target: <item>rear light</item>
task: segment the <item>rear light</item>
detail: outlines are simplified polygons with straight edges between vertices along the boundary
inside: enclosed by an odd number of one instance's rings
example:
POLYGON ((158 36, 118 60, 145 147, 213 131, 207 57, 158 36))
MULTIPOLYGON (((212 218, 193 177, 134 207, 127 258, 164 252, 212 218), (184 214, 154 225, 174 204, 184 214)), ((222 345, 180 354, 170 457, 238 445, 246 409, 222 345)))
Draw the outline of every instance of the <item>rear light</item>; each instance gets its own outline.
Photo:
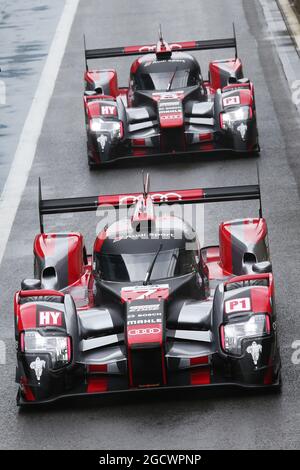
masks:
POLYGON ((21 336, 20 343, 21 347, 21 351, 27 353, 46 353, 50 354, 53 369, 57 369, 62 367, 71 362, 71 341, 70 337, 61 335, 57 335, 57 333, 49 334, 48 332, 46 336, 42 335, 37 331, 25 331, 21 336))
POLYGON ((145 139, 141 138, 135 138, 137 139, 132 139, 132 145, 135 146, 139 147, 140 146, 145 146, 146 144, 146 143, 145 139))
POLYGON ((209 364, 209 360, 208 356, 200 356, 202 357, 198 357, 192 358, 190 360, 190 365, 192 366, 203 365, 207 365, 209 364))
POLYGON ((234 355, 242 355, 242 343, 244 339, 255 337, 263 337, 270 334, 270 321, 268 316, 264 314, 253 314, 248 320, 229 323, 225 325, 222 325, 220 332, 221 340, 221 344, 224 351, 234 355))
POLYGON ((100 365, 95 364, 95 365, 92 364, 87 366, 88 372, 90 374, 103 373, 107 373, 107 364, 98 364, 100 365))

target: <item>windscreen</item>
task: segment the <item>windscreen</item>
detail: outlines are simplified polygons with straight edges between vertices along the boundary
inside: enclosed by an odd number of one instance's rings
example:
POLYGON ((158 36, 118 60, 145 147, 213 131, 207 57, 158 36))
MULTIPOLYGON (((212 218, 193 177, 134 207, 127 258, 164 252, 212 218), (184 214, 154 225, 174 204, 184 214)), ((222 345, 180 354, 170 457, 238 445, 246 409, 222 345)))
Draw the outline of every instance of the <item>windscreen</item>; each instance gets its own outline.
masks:
MULTIPOLYGON (((121 254, 97 254, 97 270, 103 280, 118 282, 134 282, 143 281, 156 253, 121 254)), ((155 280, 179 276, 192 272, 196 266, 196 261, 194 252, 190 250, 178 249, 161 251, 157 257, 151 276, 151 280, 155 280)))
POLYGON ((200 80, 188 69, 186 70, 177 70, 174 76, 174 71, 164 72, 142 73, 139 78, 139 88, 142 90, 167 90, 171 81, 171 89, 175 89, 187 87, 196 85, 200 80))

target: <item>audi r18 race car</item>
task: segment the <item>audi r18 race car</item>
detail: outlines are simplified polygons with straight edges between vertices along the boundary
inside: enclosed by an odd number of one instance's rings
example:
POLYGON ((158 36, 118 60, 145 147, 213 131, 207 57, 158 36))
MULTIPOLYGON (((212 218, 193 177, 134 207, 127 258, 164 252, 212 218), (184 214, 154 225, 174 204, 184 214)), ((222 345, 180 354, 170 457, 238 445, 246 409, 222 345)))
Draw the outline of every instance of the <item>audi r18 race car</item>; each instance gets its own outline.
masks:
POLYGON ((156 156, 219 151, 230 151, 238 153, 257 153, 259 149, 254 91, 253 83, 243 75, 242 63, 237 54, 237 46, 235 34, 233 38, 201 41, 187 41, 168 44, 161 35, 157 45, 132 46, 90 50, 85 50, 86 65, 84 102, 87 137, 88 161, 90 168, 118 159, 126 157, 156 156), (89 70, 88 60, 132 56, 139 56, 131 65, 129 85, 126 89, 118 86, 117 72, 113 69, 89 70), (200 51, 227 48, 235 48, 235 57, 225 60, 214 60, 209 65, 208 79, 204 81, 198 61, 185 51, 200 51))
POLYGON ((219 225, 219 246, 200 247, 197 235, 190 225, 181 218, 164 212, 166 206, 260 199, 260 185, 151 192, 147 183, 141 193, 49 200, 39 199, 41 233, 34 239, 34 278, 23 280, 20 291, 16 293, 14 302, 17 351, 17 380, 19 387, 17 401, 19 405, 49 402, 64 397, 99 394, 108 392, 189 387, 236 386, 244 388, 278 388, 280 384, 280 360, 277 339, 273 276, 269 259, 266 222, 260 211, 259 217, 223 222, 219 225), (44 215, 68 212, 94 211, 100 208, 117 210, 130 207, 131 214, 107 225, 97 235, 91 255, 87 254, 82 233, 77 232, 67 233, 44 233, 44 215))

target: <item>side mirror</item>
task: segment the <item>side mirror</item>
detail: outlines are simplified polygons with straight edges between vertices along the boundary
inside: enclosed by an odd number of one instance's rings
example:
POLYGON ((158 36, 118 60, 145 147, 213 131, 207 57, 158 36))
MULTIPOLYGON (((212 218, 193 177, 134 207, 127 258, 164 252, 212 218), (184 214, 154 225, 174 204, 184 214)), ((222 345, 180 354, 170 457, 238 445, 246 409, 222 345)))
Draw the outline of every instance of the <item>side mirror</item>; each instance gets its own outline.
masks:
POLYGON ((228 82, 229 86, 231 84, 236 84, 237 82, 237 78, 233 76, 231 76, 228 78, 228 82))
POLYGON ((267 273, 271 273, 272 271, 272 266, 271 262, 267 261, 262 262, 256 263, 252 265, 252 270, 256 273, 260 274, 267 273))
POLYGON ((94 91, 84 91, 84 96, 90 97, 91 96, 97 95, 97 92, 93 90, 94 91))
POLYGON ((21 289, 24 290, 37 290, 41 289, 41 281, 38 279, 23 279, 21 283, 21 289))
POLYGON ((55 267, 51 266, 50 266, 43 269, 41 277, 41 283, 43 288, 45 289, 58 290, 59 286, 57 274, 55 267))
POLYGON ((239 78, 238 83, 244 84, 246 84, 250 83, 250 82, 249 78, 245 78, 247 77, 240 79, 239 78))

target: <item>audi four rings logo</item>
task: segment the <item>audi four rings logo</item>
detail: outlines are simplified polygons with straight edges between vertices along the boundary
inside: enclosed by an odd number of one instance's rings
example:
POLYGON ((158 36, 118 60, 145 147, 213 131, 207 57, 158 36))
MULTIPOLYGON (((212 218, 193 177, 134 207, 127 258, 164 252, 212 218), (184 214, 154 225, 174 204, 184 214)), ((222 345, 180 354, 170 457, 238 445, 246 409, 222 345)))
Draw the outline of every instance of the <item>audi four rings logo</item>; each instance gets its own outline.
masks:
POLYGON ((158 328, 153 327, 155 328, 151 328, 135 329, 130 331, 127 333, 131 336, 146 335, 150 335, 157 334, 161 332, 161 330, 162 329, 158 328))
POLYGON ((159 117, 163 120, 176 120, 182 117, 182 114, 180 113, 176 114, 172 114, 167 113, 164 115, 162 115, 159 117))
POLYGON ((154 45, 150 46, 143 46, 139 48, 139 52, 145 52, 150 51, 148 52, 153 51, 156 49, 156 46, 154 45))
MULTIPOLYGON (((158 193, 154 194, 151 195, 151 199, 154 201, 158 200, 161 202, 167 202, 172 199, 182 200, 182 196, 180 194, 173 192, 169 192, 171 193, 162 194, 158 193)), ((141 194, 137 196, 131 195, 120 198, 120 205, 124 204, 128 204, 129 201, 132 201, 132 205, 133 204, 137 203, 140 199, 143 199, 143 195, 141 194)))

